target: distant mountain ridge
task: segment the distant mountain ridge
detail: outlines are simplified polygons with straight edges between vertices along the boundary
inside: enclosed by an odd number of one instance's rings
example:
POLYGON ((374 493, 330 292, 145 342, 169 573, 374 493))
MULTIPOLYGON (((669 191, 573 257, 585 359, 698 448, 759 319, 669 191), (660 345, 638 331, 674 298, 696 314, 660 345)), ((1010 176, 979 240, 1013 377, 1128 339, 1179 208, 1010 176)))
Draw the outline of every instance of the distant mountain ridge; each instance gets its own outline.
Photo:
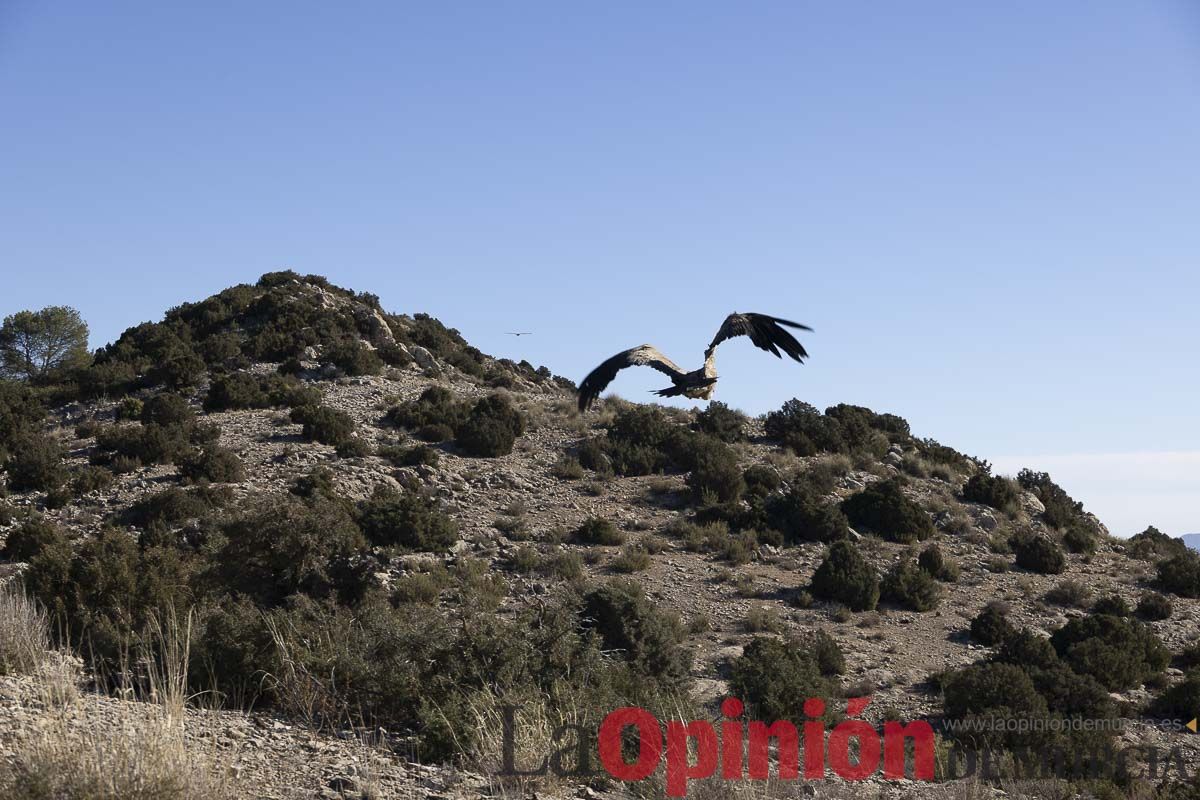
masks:
POLYGON ((1193 533, 1189 534, 1185 534, 1180 537, 1189 548, 1200 550, 1200 533, 1193 533))

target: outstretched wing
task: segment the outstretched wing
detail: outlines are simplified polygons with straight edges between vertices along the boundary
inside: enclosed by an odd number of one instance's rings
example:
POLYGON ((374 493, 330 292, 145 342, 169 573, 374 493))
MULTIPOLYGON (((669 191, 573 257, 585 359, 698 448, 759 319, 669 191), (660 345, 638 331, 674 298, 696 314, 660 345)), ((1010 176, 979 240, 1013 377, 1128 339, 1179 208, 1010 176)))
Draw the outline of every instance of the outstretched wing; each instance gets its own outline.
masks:
POLYGON ((649 366, 675 379, 682 377, 687 373, 652 346, 647 344, 624 351, 606 360, 587 375, 579 386, 578 393, 578 406, 581 411, 586 411, 616 376, 619 371, 627 367, 644 365, 649 366))
POLYGON ((808 354, 804 348, 783 326, 812 331, 808 326, 782 319, 755 313, 734 313, 727 317, 707 349, 705 355, 707 359, 719 344, 728 339, 744 335, 749 336, 754 345, 781 358, 780 350, 801 364, 808 354))

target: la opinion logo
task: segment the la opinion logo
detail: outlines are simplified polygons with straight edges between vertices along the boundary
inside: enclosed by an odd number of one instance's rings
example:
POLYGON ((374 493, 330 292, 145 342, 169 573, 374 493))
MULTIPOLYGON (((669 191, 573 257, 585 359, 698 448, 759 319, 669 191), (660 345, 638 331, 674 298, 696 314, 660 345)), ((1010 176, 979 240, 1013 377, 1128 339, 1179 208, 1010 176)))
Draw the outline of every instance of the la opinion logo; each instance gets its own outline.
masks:
POLYGON ((712 777, 720 767, 720 777, 727 780, 768 779, 771 747, 774 743, 780 779, 793 780, 800 776, 800 754, 803 749, 803 777, 808 780, 825 778, 827 765, 837 775, 848 780, 863 780, 878 772, 881 760, 885 778, 905 778, 907 742, 912 742, 913 778, 932 781, 934 774, 934 733, 927 721, 885 722, 881 733, 860 717, 871 698, 852 698, 847 701, 846 719, 828 731, 822 718, 827 706, 821 698, 808 698, 802 707, 809 720, 803 723, 803 748, 797 726, 788 721, 742 723, 744 704, 737 698, 726 698, 721 705, 720 735, 712 723, 702 720, 688 722, 670 721, 663 724, 646 709, 626 706, 607 714, 598 731, 598 748, 602 765, 612 777, 625 781, 641 781, 654 773, 665 759, 667 795, 685 797, 689 780, 712 777), (636 732, 637 759, 627 762, 623 749, 627 729, 636 732), (851 759, 851 742, 857 742, 857 758, 851 759))

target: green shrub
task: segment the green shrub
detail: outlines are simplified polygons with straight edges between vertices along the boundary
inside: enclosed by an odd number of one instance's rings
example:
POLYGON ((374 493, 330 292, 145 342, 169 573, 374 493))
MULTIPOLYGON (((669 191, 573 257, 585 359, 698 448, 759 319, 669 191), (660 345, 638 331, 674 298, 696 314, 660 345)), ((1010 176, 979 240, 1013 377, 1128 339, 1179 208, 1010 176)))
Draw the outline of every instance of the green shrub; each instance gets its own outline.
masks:
MULTIPOLYGON (((989 663, 967 667, 951 674, 943 680, 944 712, 948 720, 961 721, 1023 718, 1028 719, 1042 719, 1047 716, 1048 710, 1045 700, 1037 691, 1029 675, 1018 666, 1005 663, 989 663)), ((1038 735, 1016 730, 1005 730, 1006 726, 964 725, 950 730, 958 738, 975 747, 999 749, 1009 749, 1028 746, 1038 741, 1038 735)))
POLYGON ((1144 625, 1127 619, 1106 615, 1094 615, 1071 620, 1052 634, 1051 640, 1060 657, 1078 673, 1090 675, 1111 691, 1120 691, 1135 686, 1164 669, 1169 662, 1170 654, 1154 634, 1144 625))
POLYGON ((321 391, 312 387, 306 387, 296 380, 278 375, 259 375, 243 372, 237 372, 216 376, 212 379, 204 403, 205 411, 217 411, 277 407, 318 406, 321 401, 321 391))
POLYGON ((1043 519, 1053 527, 1068 530, 1075 528, 1082 529, 1072 537, 1083 542, 1086 538, 1085 533, 1090 532, 1092 527, 1086 519, 1082 504, 1072 498, 1044 472, 1037 472, 1024 468, 1017 476, 1018 482, 1022 488, 1035 494, 1044 506, 1043 519))
POLYGON ((1184 670, 1190 670, 1200 666, 1200 642, 1193 642, 1178 653, 1174 659, 1176 666, 1184 670))
POLYGON ((588 517, 575 532, 575 539, 581 543, 606 546, 619 545, 625 541, 625 535, 609 520, 597 517, 588 517))
POLYGON ((1129 617, 1132 613, 1130 607, 1119 595, 1111 594, 1099 598, 1092 607, 1091 614, 1105 614, 1118 617, 1129 617))
POLYGON ((138 464, 170 463, 188 451, 190 445, 214 444, 221 434, 217 426, 197 422, 190 408, 176 395, 160 395, 147 402, 143 410, 143 424, 138 426, 124 425, 106 427, 98 431, 96 437, 96 450, 92 455, 92 460, 99 463, 115 464, 118 456, 138 464))
POLYGON ((1047 537, 1038 535, 1019 538, 1014 547, 1017 566, 1032 571, 1044 574, 1060 574, 1066 569, 1066 559, 1060 547, 1047 537))
POLYGON ((839 675, 845 672, 846 665, 844 653, 834 638, 822 630, 817 630, 805 638, 805 646, 815 660, 822 675, 828 676, 839 675))
POLYGON ((88 652, 98 671, 118 667, 122 655, 144 629, 151 616, 171 607, 186 608, 191 605, 188 564, 176 549, 156 547, 139 548, 134 539, 125 532, 109 528, 102 528, 93 535, 83 540, 75 552, 62 538, 46 543, 38 554, 32 557, 24 578, 26 589, 53 613, 61 615, 62 625, 58 632, 68 637, 71 644, 88 652))
MULTIPOLYGON (((1117 717, 1117 709, 1107 690, 1091 676, 1079 674, 1060 662, 1044 667, 1031 667, 1027 669, 1037 690, 1044 698, 1050 711, 1072 718, 1098 721, 1113 720, 1117 717)), ((1104 730, 1105 739, 1109 734, 1104 730)))
POLYGON ((698 502, 709 495, 722 503, 733 503, 739 500, 745 489, 745 483, 735 453, 721 441, 704 436, 696 436, 693 440, 694 444, 688 451, 689 473, 685 482, 698 502))
POLYGON ((178 394, 163 392, 152 396, 143 403, 139 418, 143 425, 178 426, 185 428, 189 428, 196 423, 196 415, 186 400, 178 394))
POLYGON ((874 568, 867 563, 852 543, 844 540, 834 542, 814 574, 811 587, 812 594, 816 597, 844 604, 853 611, 864 611, 873 609, 879 600, 880 590, 878 575, 874 568))
POLYGON ((1189 548, 1181 539, 1167 535, 1153 526, 1149 526, 1146 530, 1130 538, 1125 545, 1125 552, 1132 557, 1151 561, 1183 555, 1189 553, 1189 548))
POLYGON ((696 421, 696 429, 701 432, 724 442, 731 443, 745 439, 743 430, 747 420, 745 415, 718 401, 711 401, 707 408, 697 414, 696 421))
POLYGON ((458 529, 456 523, 442 512, 436 500, 424 494, 408 492, 402 493, 381 487, 366 501, 359 505, 357 521, 367 539, 375 546, 395 548, 407 551, 446 552, 458 539, 458 529))
POLYGON ((20 431, 35 429, 45 417, 45 410, 36 393, 25 383, 12 380, 0 379, 0 458, 3 458, 4 443, 8 442, 20 431))
POLYGON ((418 429, 430 426, 444 426, 451 433, 438 441, 451 438, 454 430, 464 421, 467 411, 465 407, 457 402, 453 393, 443 387, 434 386, 428 388, 416 399, 393 406, 387 413, 387 420, 392 424, 402 428, 418 429))
POLYGON ((302 406, 293 409, 290 416, 293 422, 302 424, 304 438, 310 441, 315 441, 328 445, 336 446, 348 440, 354 434, 355 426, 352 418, 346 413, 328 406, 302 406))
POLYGON ((376 454, 388 460, 398 466, 424 466, 436 467, 440 459, 439 451, 425 445, 417 445, 412 447, 390 446, 382 446, 378 449, 376 454))
POLYGON ((723 521, 716 521, 699 524, 678 517, 666 528, 665 532, 672 537, 682 540, 686 549, 692 552, 719 552, 722 548, 724 543, 730 539, 729 525, 723 521))
MULTIPOLYGON (((886 413, 877 413, 866 407, 844 404, 839 404, 825 410, 826 415, 839 421, 845 430, 853 433, 855 427, 885 434, 892 441, 906 441, 911 435, 911 430, 908 422, 897 415, 886 413)), ((848 437, 853 447, 859 447, 869 439, 871 435, 864 431, 848 437)))
POLYGON ((1 446, 9 452, 3 465, 7 472, 7 487, 17 491, 48 491, 56 488, 66 480, 66 471, 62 463, 63 449, 57 439, 50 435, 31 430, 20 430, 8 441, 1 446))
POLYGON ((576 581, 583 577, 584 571, 582 558, 578 553, 568 552, 556 552, 538 561, 537 570, 540 574, 569 581, 576 581))
POLYGON ((224 543, 214 559, 211 578, 221 587, 246 595, 262 606, 276 606, 293 594, 302 593, 315 598, 336 597, 350 601, 364 591, 364 577, 355 567, 356 556, 367 546, 363 536, 351 517, 338 503, 307 504, 292 494, 262 499, 222 525, 224 543))
POLYGON ((343 440, 337 444, 335 449, 337 457, 346 459, 353 458, 361 458, 376 454, 369 442, 357 437, 352 436, 343 440))
POLYGON ((686 680, 692 663, 692 653, 682 645, 686 635, 678 620, 661 612, 646 598, 640 585, 628 579, 616 579, 593 588, 584 595, 580 616, 585 629, 594 630, 601 637, 604 651, 616 651, 642 675, 650 676, 669 684, 678 684, 686 680))
POLYGON ((451 440, 454 436, 454 430, 448 426, 439 424, 429 424, 421 427, 416 433, 417 438, 425 442, 432 443, 437 443, 451 440))
POLYGON ((1091 525, 1077 522, 1071 524, 1063 534, 1063 543, 1068 550, 1074 553, 1094 553, 1099 545, 1099 538, 1098 534, 1091 525))
POLYGON ((1200 672, 1193 671, 1187 674, 1182 681, 1168 688, 1152 702, 1150 709, 1152 714, 1161 719, 1172 719, 1189 720, 1195 717, 1197 709, 1200 709, 1200 672))
POLYGON ((927 513, 916 503, 904 496, 898 480, 890 479, 877 482, 843 501, 841 508, 853 527, 866 529, 892 541, 908 543, 926 539, 936 531, 927 513))
POLYGON ((769 525, 782 533, 786 543, 792 544, 805 541, 832 542, 849 538, 849 522, 840 508, 827 502, 806 484, 797 484, 783 494, 768 498, 766 504, 766 515, 769 525))
POLYGON ((1157 584, 1160 589, 1187 598, 1200 598, 1200 553, 1186 549, 1157 563, 1157 584))
POLYGON ((651 565, 651 557, 644 547, 637 545, 627 545, 621 551, 611 562, 610 566, 615 572, 628 574, 647 570, 651 565))
POLYGON ((941 597, 941 587, 930 573, 920 568, 909 559, 905 559, 893 566, 884 576, 881 586, 881 598, 887 601, 919 612, 931 610, 937 606, 941 597))
POLYGON ((114 413, 114 419, 119 420, 140 421, 143 410, 144 404, 142 400, 134 397, 124 397, 117 406, 114 413))
POLYGON ((1014 626, 1010 623, 1002 605, 994 602, 988 604, 971 622, 969 631, 971 640, 986 646, 992 646, 997 645, 1016 633, 1014 626))
POLYGON ((994 476, 981 469, 964 484, 962 492, 964 500, 983 504, 1010 514, 1015 512, 1019 507, 1019 489, 1016 483, 1010 479, 999 476, 994 476))
POLYGON ((186 489, 171 487, 142 497, 133 503, 122 515, 122 522, 145 529, 154 526, 170 526, 189 519, 202 518, 214 510, 224 507, 233 497, 228 487, 201 487, 186 489))
POLYGON ((768 436, 802 456, 811 456, 823 452, 849 452, 849 447, 842 435, 841 426, 836 420, 821 414, 815 407, 796 399, 786 401, 779 411, 768 413, 764 421, 765 432, 768 436))
POLYGON ((719 557, 735 566, 746 564, 752 560, 756 552, 758 545, 757 537, 754 531, 744 531, 735 535, 726 536, 717 548, 719 557))
POLYGON ((1147 592, 1142 594, 1137 605, 1136 612, 1141 618, 1151 621, 1159 621, 1169 619, 1173 612, 1173 606, 1169 599, 1155 592, 1147 592))
POLYGON ((1090 588, 1075 580, 1069 579, 1061 581, 1046 593, 1045 598, 1047 602, 1068 607, 1084 607, 1091 594, 1090 588))
POLYGON ((481 457, 495 457, 510 454, 516 441, 525 431, 524 416, 511 402, 506 395, 494 394, 478 400, 456 432, 455 442, 467 455, 481 457))
POLYGON ((188 482, 197 482, 206 481, 220 483, 236 483, 245 480, 245 471, 241 459, 231 450, 218 446, 212 446, 199 450, 194 450, 180 459, 180 473, 188 482))
POLYGON ((777 471, 771 467, 762 465, 754 465, 743 471, 743 481, 746 487, 745 494, 752 498, 766 498, 778 490, 782 484, 782 480, 777 471))
POLYGON ((60 526, 43 519, 35 517, 27 520, 15 529, 9 531, 0 554, 6 560, 16 562, 27 562, 51 545, 67 543, 66 533, 60 526))
POLYGON ((322 354, 322 361, 331 364, 349 376, 370 375, 375 375, 382 371, 383 361, 376 351, 364 345, 360 339, 343 339, 326 346, 322 354))
POLYGON ((102 491, 113 484, 113 474, 110 470, 93 466, 74 467, 68 474, 68 479, 73 495, 79 497, 95 491, 102 491))
POLYGON ((729 682, 732 694, 748 704, 750 718, 764 721, 791 720, 798 725, 808 719, 802 709, 807 698, 832 698, 833 685, 823 676, 817 659, 794 643, 786 643, 770 637, 755 637, 745 647, 742 654, 731 663, 729 682))
POLYGON ((935 544, 931 544, 922 551, 918 558, 918 565, 921 569, 939 580, 953 582, 957 580, 960 573, 958 565, 953 561, 945 557, 939 547, 935 544))
POLYGON ((1022 630, 1007 637, 1001 641, 993 657, 995 662, 1012 664, 1024 668, 1052 668, 1060 663, 1057 653, 1050 639, 1028 630, 1022 630))

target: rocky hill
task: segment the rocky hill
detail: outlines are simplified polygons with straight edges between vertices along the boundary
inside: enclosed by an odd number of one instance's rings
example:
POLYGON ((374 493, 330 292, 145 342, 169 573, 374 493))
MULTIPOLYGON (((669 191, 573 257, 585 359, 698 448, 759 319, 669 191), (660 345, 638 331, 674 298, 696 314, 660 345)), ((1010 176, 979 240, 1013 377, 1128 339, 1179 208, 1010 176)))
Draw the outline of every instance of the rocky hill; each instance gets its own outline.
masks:
MULTIPOLYGON (((845 404, 821 411, 796 400, 756 420, 716 403, 694 412, 606 400, 597 412, 578 414, 570 382, 533 365, 489 358, 433 318, 387 314, 375 298, 290 273, 271 274, 127 331, 89 365, 53 387, 0 384, 0 441, 7 488, 0 502, 0 785, 9 797, 85 796, 104 780, 143 787, 143 796, 317 797, 662 795, 662 771, 636 785, 590 777, 503 777, 504 706, 516 706, 515 765, 526 768, 565 746, 552 734, 567 723, 593 733, 608 710, 634 704, 663 719, 718 719, 721 698, 739 696, 755 719, 805 721, 804 698, 827 698, 832 727, 851 697, 870 697, 866 721, 928 719, 938 731, 938 777, 945 780, 952 744, 969 751, 1079 753, 1138 747, 1176 754, 1192 777, 1200 744, 1182 725, 1200 710, 1200 558, 1155 529, 1120 542, 1045 474, 993 477, 987 463, 912 433, 904 419, 845 404), (1052 731, 966 729, 991 718, 1056 720, 1052 731)), ((822 796, 1194 796, 1173 769, 1094 776, 1085 763, 1033 781, 1002 755, 994 780, 919 782, 871 776, 866 787, 836 778, 802 784, 822 796)), ((793 795, 801 786, 712 780, 692 782, 692 793, 793 795)))

